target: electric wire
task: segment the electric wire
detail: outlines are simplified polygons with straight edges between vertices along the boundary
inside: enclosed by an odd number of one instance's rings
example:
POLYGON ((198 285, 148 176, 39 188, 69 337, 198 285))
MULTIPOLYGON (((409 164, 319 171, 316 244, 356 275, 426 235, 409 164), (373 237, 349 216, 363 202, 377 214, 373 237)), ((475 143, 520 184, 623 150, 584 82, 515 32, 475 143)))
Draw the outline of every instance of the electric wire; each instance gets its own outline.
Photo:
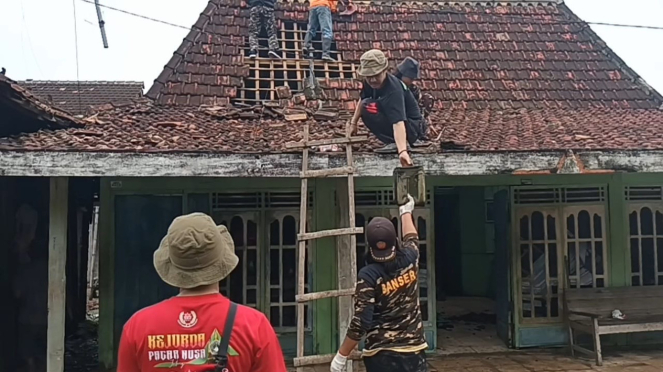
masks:
MULTIPOLYGON (((566 24, 589 25, 627 28, 655 30, 663 31, 663 26, 636 25, 602 22, 580 21, 552 21, 539 16, 538 20, 546 21, 547 24, 566 24)), ((150 17, 110 6, 99 4, 99 6, 104 8, 140 18, 162 24, 183 29, 190 30, 191 27, 184 26, 150 17)), ((410 7, 396 5, 380 4, 375 4, 376 7, 407 10, 411 13, 420 13, 424 12, 433 14, 437 13, 450 14, 464 14, 466 13, 450 10, 418 9, 413 9, 410 7)), ((537 15, 518 15, 496 14, 489 14, 492 16, 501 18, 518 19, 525 21, 537 20, 537 15)), ((94 4, 93 0, 79 0, 87 3, 94 4)))

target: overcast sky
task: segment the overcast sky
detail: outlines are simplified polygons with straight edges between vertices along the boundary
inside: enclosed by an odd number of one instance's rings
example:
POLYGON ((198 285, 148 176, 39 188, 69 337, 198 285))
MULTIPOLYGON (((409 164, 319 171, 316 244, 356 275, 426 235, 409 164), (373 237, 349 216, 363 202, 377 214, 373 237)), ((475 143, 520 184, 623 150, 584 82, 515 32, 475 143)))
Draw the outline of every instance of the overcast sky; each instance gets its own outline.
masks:
MULTIPOLYGON (((48 80, 77 80, 74 23, 74 1, 76 10, 78 34, 79 76, 81 80, 124 80, 143 81, 147 90, 187 34, 187 30, 157 23, 107 9, 103 10, 110 49, 103 48, 94 5, 80 0, 4 0, 2 6, 2 17, 0 21, 0 67, 5 67, 10 78, 17 80, 31 79, 48 80)), ((663 30, 649 30, 602 26, 591 26, 619 56, 651 85, 663 94, 663 30)), ((585 21, 659 26, 663 26, 663 0, 566 0, 567 5, 585 21)), ((194 23, 206 5, 207 0, 100 0, 103 4, 188 27, 194 23)))

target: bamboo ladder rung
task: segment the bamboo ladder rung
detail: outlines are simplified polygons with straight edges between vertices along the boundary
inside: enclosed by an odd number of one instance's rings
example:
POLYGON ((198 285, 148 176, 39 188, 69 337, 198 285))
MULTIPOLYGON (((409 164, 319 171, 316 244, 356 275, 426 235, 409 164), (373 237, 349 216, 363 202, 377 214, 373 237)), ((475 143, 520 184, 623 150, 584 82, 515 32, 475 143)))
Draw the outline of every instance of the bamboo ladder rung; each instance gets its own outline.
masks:
MULTIPOLYGON (((327 354, 325 355, 314 355, 310 356, 298 357, 293 359, 293 363, 295 367, 301 367, 313 365, 326 364, 331 363, 336 354, 327 354)), ((361 360, 361 352, 354 351, 349 355, 348 359, 355 360, 361 360)))
POLYGON ((342 228, 338 229, 324 230, 316 232, 305 233, 297 235, 298 240, 304 241, 328 237, 359 234, 363 233, 364 229, 360 227, 356 227, 352 228, 342 228))
POLYGON ((355 294, 355 289, 354 288, 350 289, 346 289, 325 291, 304 294, 300 295, 296 295, 296 302, 300 303, 304 303, 317 300, 328 298, 340 297, 345 296, 351 296, 355 294))
POLYGON ((315 140, 304 142, 292 142, 286 143, 286 148, 291 149, 301 149, 309 147, 318 146, 323 146, 328 145, 339 144, 358 143, 366 141, 368 139, 367 136, 352 136, 354 137, 333 138, 329 139, 315 140))
POLYGON ((348 175, 354 173, 354 167, 342 167, 340 168, 333 168, 327 169, 311 170, 304 172, 300 172, 300 178, 323 178, 327 177, 348 175))

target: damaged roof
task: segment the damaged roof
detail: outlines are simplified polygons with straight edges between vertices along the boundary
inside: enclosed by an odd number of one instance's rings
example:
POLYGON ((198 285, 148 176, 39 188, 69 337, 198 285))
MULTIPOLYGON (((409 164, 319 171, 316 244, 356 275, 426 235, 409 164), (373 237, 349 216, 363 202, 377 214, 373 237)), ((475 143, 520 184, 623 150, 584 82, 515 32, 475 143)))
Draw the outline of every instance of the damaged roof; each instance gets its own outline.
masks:
MULTIPOLYGON (((295 152, 300 150, 286 150, 285 143, 302 140, 301 128, 303 121, 291 121, 258 114, 246 119, 240 117, 235 109, 216 107, 183 107, 156 105, 150 102, 141 102, 100 113, 87 119, 85 128, 38 132, 33 134, 0 139, 0 150, 29 150, 97 152, 112 151, 127 152, 198 153, 232 153, 245 154, 295 152)), ((582 150, 622 150, 663 149, 663 111, 654 109, 572 108, 537 109, 472 109, 453 107, 431 113, 431 146, 416 150, 424 152, 459 151, 536 151, 565 149, 582 150)), ((345 120, 317 121, 310 119, 311 139, 322 139, 344 134, 345 120)), ((369 136, 370 142, 355 146, 358 152, 367 152, 380 145, 374 136, 369 136)), ((360 125, 360 134, 366 130, 360 125)))
MULTIPOLYGON (((513 2, 506 4, 481 2, 386 4, 359 5, 359 10, 349 18, 336 16, 333 23, 336 55, 345 63, 357 64, 363 52, 375 48, 382 49, 394 64, 409 55, 421 63, 421 88, 435 97, 439 108, 458 106, 465 108, 573 108, 577 107, 658 108, 663 104, 663 97, 650 87, 631 69, 592 31, 590 27, 561 2, 513 2)), ((202 104, 225 105, 235 98, 250 70, 244 58, 248 27, 249 11, 242 0, 211 0, 189 33, 146 95, 161 104, 198 106, 202 104)), ((339 78, 326 82, 330 98, 338 108, 352 109, 358 96, 359 85, 351 79, 339 78)), ((308 3, 277 2, 276 22, 306 23, 308 17, 308 3)))
POLYGON ((38 80, 27 80, 17 82, 22 86, 28 88, 33 94, 61 109, 76 115, 85 115, 89 109, 95 107, 110 103, 122 103, 129 102, 135 99, 143 96, 143 90, 144 86, 143 82, 125 81, 60 81, 38 80))
MULTIPOLYGON (((489 5, 484 2, 456 4, 412 3, 408 5, 380 4, 360 5, 358 13, 346 18, 334 17, 336 57, 347 63, 357 64, 362 53, 371 48, 383 49, 394 64, 408 55, 418 59, 422 68, 420 87, 438 100, 431 116, 431 146, 417 151, 488 151, 599 150, 625 150, 662 149, 663 98, 618 58, 594 32, 562 3, 537 3, 529 2, 489 5)), ((311 138, 322 139, 343 132, 344 116, 350 114, 358 96, 359 80, 345 78, 321 79, 328 98, 324 105, 327 112, 338 111, 314 122, 314 113, 288 115, 265 105, 238 109, 229 107, 252 70, 243 53, 248 32, 248 10, 241 0, 211 0, 198 20, 144 98, 133 103, 110 105, 85 120, 85 128, 43 131, 28 135, 0 138, 0 150, 210 153, 286 153, 285 143, 301 139, 302 122, 311 123, 311 138)), ((305 23, 308 15, 307 4, 278 2, 277 22, 305 23)), ((379 145, 373 135, 370 141, 355 148, 362 153, 379 145)))
POLYGON ((4 136, 21 133, 27 133, 34 132, 41 129, 60 129, 72 127, 79 127, 83 126, 82 122, 70 114, 41 99, 14 81, 0 73, 0 136, 4 136))

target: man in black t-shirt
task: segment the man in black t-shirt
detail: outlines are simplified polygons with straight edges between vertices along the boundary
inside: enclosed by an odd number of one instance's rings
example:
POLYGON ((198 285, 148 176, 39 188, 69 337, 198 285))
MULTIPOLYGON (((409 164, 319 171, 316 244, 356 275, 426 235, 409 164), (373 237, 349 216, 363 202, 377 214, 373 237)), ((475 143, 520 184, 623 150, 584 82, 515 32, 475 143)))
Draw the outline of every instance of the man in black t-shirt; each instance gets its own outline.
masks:
POLYGON ((361 117, 364 124, 385 146, 375 151, 383 153, 398 153, 400 161, 403 166, 411 166, 412 162, 407 149, 422 136, 421 126, 422 116, 417 102, 405 83, 387 71, 389 64, 387 59, 382 51, 374 49, 363 54, 360 60, 361 64, 357 74, 365 78, 355 113, 351 123, 355 133, 358 121, 361 117))

